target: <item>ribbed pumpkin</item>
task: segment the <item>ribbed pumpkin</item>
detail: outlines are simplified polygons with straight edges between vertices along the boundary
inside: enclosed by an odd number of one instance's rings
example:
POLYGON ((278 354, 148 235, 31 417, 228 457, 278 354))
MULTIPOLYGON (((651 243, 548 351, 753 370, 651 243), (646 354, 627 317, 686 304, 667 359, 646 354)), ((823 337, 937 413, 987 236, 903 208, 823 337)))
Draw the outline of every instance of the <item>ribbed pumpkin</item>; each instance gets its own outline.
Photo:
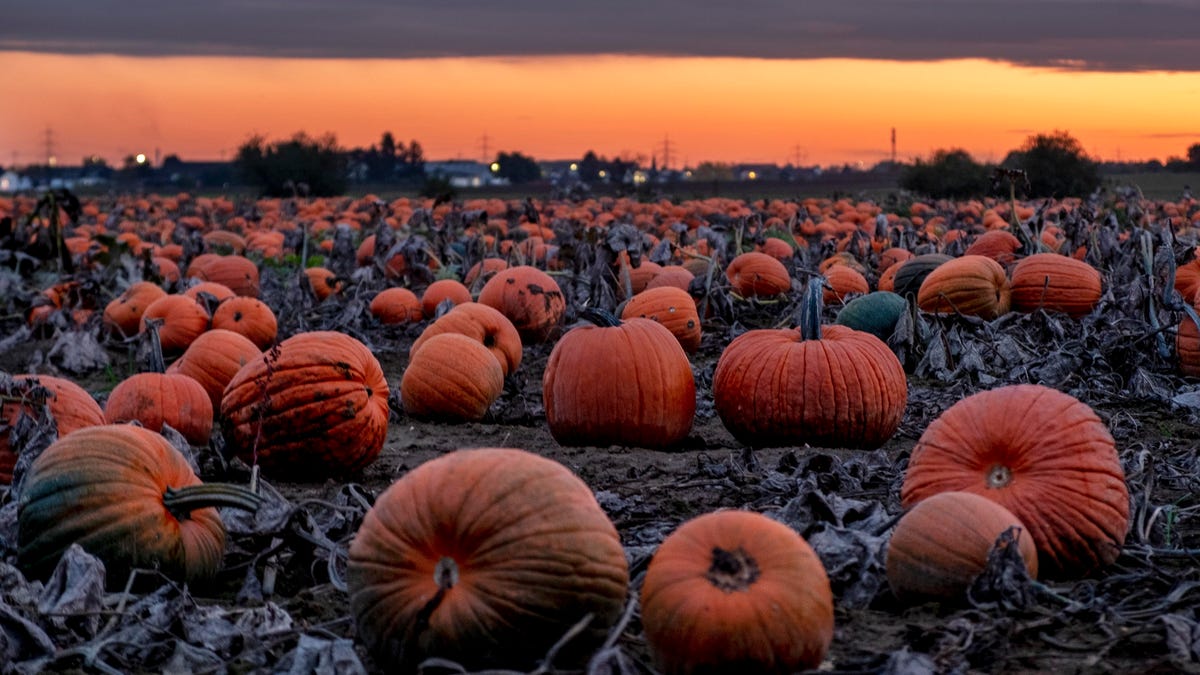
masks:
POLYGON ((894 353, 876 336, 837 325, 820 327, 821 283, 814 277, 805 293, 804 319, 799 329, 754 329, 735 338, 720 355, 713 378, 713 395, 717 411, 726 428, 742 442, 756 446, 786 446, 806 443, 826 447, 875 448, 892 436, 901 422, 907 399, 907 384, 903 368, 894 353))
POLYGON ((206 294, 212 296, 219 304, 238 296, 232 289, 221 283, 209 281, 201 281, 194 283, 184 290, 179 294, 197 300, 201 300, 201 294, 206 294))
POLYGON ((917 297, 918 305, 923 312, 950 314, 955 313, 987 319, 993 319, 1008 312, 1010 307, 1010 288, 1008 278, 1002 266, 993 259, 983 256, 972 255, 959 257, 940 265, 926 276, 920 287, 917 297))
POLYGON ((1003 266, 1011 264, 1015 259, 1015 254, 1022 246, 1020 240, 1008 230, 990 230, 981 235, 964 251, 964 255, 979 255, 991 258, 1003 266))
POLYGON ((506 377, 517 369, 522 359, 522 345, 520 335, 507 317, 494 308, 478 303, 471 302, 458 305, 426 327, 412 345, 409 354, 411 360, 422 345, 432 337, 444 333, 459 333, 475 339, 489 349, 499 362, 506 377))
POLYGON ((167 368, 166 373, 185 375, 197 381, 206 392, 212 404, 214 416, 219 411, 222 397, 226 387, 240 369, 248 363, 262 358, 262 350, 246 337, 232 331, 214 328, 200 335, 187 349, 184 354, 167 368))
POLYGON ((509 267, 508 262, 502 258, 486 258, 476 263, 469 269, 464 277, 464 285, 470 288, 475 288, 478 281, 480 285, 484 284, 492 278, 496 273, 509 267))
POLYGON ((1104 424, 1087 405, 1066 394, 1040 385, 1012 385, 975 394, 957 402, 930 424, 913 450, 901 491, 902 504, 906 509, 933 495, 953 490, 980 494, 1005 506, 1028 527, 1039 552, 1040 570, 1057 575, 1078 576, 1112 563, 1117 558, 1128 528, 1129 510, 1128 493, 1114 441, 1104 424))
POLYGON ((203 485, 181 454, 157 433, 131 425, 103 425, 80 430, 53 443, 32 464, 20 499, 18 521, 18 564, 25 573, 40 580, 48 577, 63 552, 74 542, 105 562, 109 582, 124 582, 133 567, 156 567, 174 579, 191 580, 212 576, 221 566, 225 543, 225 530, 215 507, 225 506, 254 510, 259 499, 247 490, 226 485, 203 485))
POLYGON ((1073 318, 1085 316, 1093 310, 1101 296, 1101 277, 1099 272, 1088 263, 1055 253, 1039 253, 1021 259, 1012 270, 1012 309, 1022 312, 1032 312, 1039 309, 1064 313, 1073 318))
POLYGON ((663 267, 649 282, 646 287, 646 290, 662 287, 672 287, 687 291, 691 283, 695 277, 691 271, 684 267, 679 265, 669 265, 663 267))
POLYGON ((210 316, 203 306, 193 299, 183 295, 173 294, 154 301, 143 313, 140 331, 145 332, 147 320, 161 319, 163 323, 159 326, 158 334, 163 354, 176 355, 181 353, 200 335, 210 328, 210 316))
POLYGON ((827 305, 842 304, 850 295, 861 295, 869 292, 869 285, 865 277, 849 265, 840 264, 829 267, 825 274, 828 286, 825 288, 823 300, 827 305))
POLYGON ((1002 505, 985 497, 967 492, 942 492, 919 502, 901 517, 889 542, 886 565, 889 586, 897 597, 910 600, 929 599, 964 600, 969 587, 985 569, 989 554, 999 536, 1010 527, 1018 527, 1016 543, 1030 577, 1036 579, 1038 569, 1037 550, 1030 535, 1018 518, 1002 505))
POLYGON ((629 580, 626 559, 618 534, 586 484, 561 464, 522 450, 488 448, 456 451, 425 463, 403 476, 377 498, 350 546, 346 580, 358 634, 382 668, 390 672, 416 672, 416 665, 428 657, 446 657, 471 668, 531 668, 570 627, 590 613, 593 617, 581 634, 567 644, 556 666, 575 665, 596 649, 623 611, 629 580))
POLYGON ((381 290, 372 300, 368 310, 382 323, 386 325, 396 325, 420 321, 423 317, 422 305, 416 294, 407 288, 394 287, 381 290))
POLYGON ((855 330, 867 332, 886 342, 892 335, 899 319, 909 304, 899 295, 886 291, 877 291, 853 299, 838 312, 835 323, 849 327, 855 330))
POLYGON ((161 432, 164 423, 177 430, 192 445, 207 445, 212 431, 214 412, 208 393, 198 381, 186 375, 148 372, 133 375, 123 380, 114 387, 105 404, 105 421, 114 424, 136 421, 149 430, 161 432))
POLYGON ((810 546, 792 528, 757 513, 742 511, 717 511, 687 521, 666 538, 655 553, 646 572, 640 598, 645 635, 656 663, 665 675, 688 675, 704 673, 767 673, 783 675, 819 667, 831 644, 834 625, 832 592, 825 568, 810 546))
POLYGON ((159 285, 146 281, 141 281, 133 284, 117 298, 106 304, 103 316, 103 322, 106 328, 121 337, 128 337, 138 334, 143 313, 152 302, 168 295, 159 285))
MULTIPOLYGON (((60 438, 78 429, 105 424, 103 411, 95 400, 83 389, 72 381, 47 375, 19 374, 13 376, 14 391, 6 394, 0 404, 0 426, 13 427, 22 413, 41 420, 43 410, 48 410, 54 421, 60 438)), ((0 484, 11 483, 13 469, 17 460, 17 454, 11 446, 10 436, 7 429, 0 433, 0 484)))
POLYGON ((467 287, 455 279, 446 278, 435 281, 426 288, 421 297, 421 308, 425 318, 435 318, 438 306, 444 301, 449 300, 452 305, 456 306, 460 304, 473 301, 471 294, 467 287))
POLYGON ((594 324, 575 327, 562 337, 551 352, 543 376, 543 401, 550 433, 557 442, 566 446, 590 445, 595 446, 617 445, 651 448, 671 447, 685 439, 692 427, 695 410, 695 384, 688 357, 673 334, 662 325, 649 319, 635 318, 620 323, 611 314, 587 308, 582 315, 594 324))
POLYGON ((701 324, 694 299, 685 291, 678 288, 668 286, 644 290, 632 298, 625 304, 620 318, 627 319, 638 317, 654 320, 668 329, 676 338, 687 353, 693 353, 699 348, 701 341, 701 324))
POLYGON ((386 437, 388 416, 388 385, 378 361, 366 346, 351 336, 331 331, 315 331, 295 335, 280 343, 276 349, 242 368, 225 389, 221 406, 226 441, 241 459, 249 464, 259 463, 268 474, 325 479, 331 474, 344 474, 361 469, 378 457, 386 437))
POLYGON ((317 301, 322 301, 339 292, 344 287, 344 282, 329 269, 317 266, 307 268, 303 271, 310 287, 317 301))
MULTIPOLYGON (((902 297, 906 298, 911 295, 915 299, 926 277, 939 266, 953 259, 950 255, 931 253, 917 256, 897 265, 893 278, 893 291, 902 297)), ((880 285, 880 290, 889 290, 880 285)))
POLYGON ((246 337, 260 349, 265 349, 272 345, 277 337, 278 327, 277 317, 269 306, 256 298, 239 296, 223 302, 213 311, 211 329, 223 329, 238 333, 246 337))
POLYGON ((1179 370, 1185 375, 1192 377, 1200 377, 1200 332, 1197 328, 1196 324, 1189 316, 1185 315, 1177 328, 1176 341, 1176 348, 1179 364, 1179 370))
POLYGON ((555 336, 559 331, 565 309, 565 299, 558 284, 548 274, 530 266, 518 266, 500 270, 485 284, 478 297, 478 302, 490 306, 504 314, 513 324, 526 344, 543 342, 555 336))
POLYGON ((488 348, 473 338, 457 333, 443 333, 426 340, 420 349, 414 352, 403 374, 400 386, 401 399, 406 413, 414 417, 453 421, 478 421, 486 415, 488 409, 503 391, 504 373, 500 363, 488 348))
POLYGON ((913 257, 912 253, 906 249, 895 247, 891 247, 886 249, 879 254, 878 263, 876 270, 878 273, 882 274, 890 268, 897 265, 905 262, 913 257))
POLYGON ((219 255, 207 253, 196 256, 187 267, 186 276, 206 281, 213 281, 227 286, 237 295, 257 297, 259 293, 259 271, 254 262, 241 255, 219 255))
POLYGON ((747 252, 739 255, 732 260, 726 269, 726 275, 734 292, 743 298, 758 297, 771 297, 789 292, 791 287, 791 280, 787 268, 779 260, 766 254, 757 252, 747 252))

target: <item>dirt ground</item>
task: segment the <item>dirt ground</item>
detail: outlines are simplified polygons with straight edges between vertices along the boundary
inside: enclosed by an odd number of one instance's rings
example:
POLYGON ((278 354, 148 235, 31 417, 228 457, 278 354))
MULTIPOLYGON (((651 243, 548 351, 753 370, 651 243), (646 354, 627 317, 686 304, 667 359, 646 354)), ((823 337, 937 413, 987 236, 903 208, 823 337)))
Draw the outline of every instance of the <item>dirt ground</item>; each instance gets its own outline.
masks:
MULTIPOLYGON (((350 482, 332 480, 322 484, 273 483, 292 509, 285 525, 258 531, 232 529, 226 570, 213 582, 188 589, 192 604, 231 614, 269 606, 284 611, 291 621, 282 629, 218 649, 230 672, 257 671, 299 662, 303 635, 337 643, 355 635, 345 593, 337 588, 341 557, 368 500, 413 467, 456 448, 493 446, 526 448, 567 465, 591 486, 620 533, 627 550, 635 591, 655 546, 683 520, 720 508, 745 508, 765 512, 792 525, 808 539, 826 564, 835 593, 836 629, 832 649, 820 670, 832 673, 1014 673, 1029 672, 1146 673, 1200 671, 1200 626, 1196 613, 1200 576, 1193 510, 1198 479, 1193 461, 1199 433, 1187 410, 1144 399, 1099 397, 1093 402, 1118 441, 1135 505, 1133 531, 1117 564, 1097 577, 1076 581, 1033 582, 1004 588, 971 604, 904 606, 889 592, 882 568, 888 531, 899 512, 898 495, 907 455, 926 424, 965 392, 985 387, 978 382, 910 379, 909 405, 901 431, 877 452, 801 447, 747 449, 724 429, 711 404, 711 376, 726 336, 708 335, 693 362, 699 401, 695 427, 681 450, 661 451, 613 447, 562 448, 549 435, 541 405, 540 382, 550 346, 526 347, 524 360, 484 423, 451 425, 410 420, 395 404, 383 456, 350 482), (263 586, 268 568, 278 573, 272 590, 263 586)), ((587 672, 605 673, 654 672, 635 613, 617 642, 617 655, 597 655, 587 672)), ((411 340, 420 331, 416 327, 369 336, 395 396, 411 340)), ((171 657, 194 671, 205 671, 202 655, 179 656, 162 636, 158 652, 110 646, 98 660, 134 671, 149 665, 144 659, 171 657)), ((23 341, 0 355, 0 369, 11 373, 48 370, 53 339, 23 341)), ((99 400, 136 361, 126 349, 108 344, 110 366, 76 377, 99 400)), ((44 661, 55 669, 85 665, 81 658, 44 661)), ((370 672, 376 667, 360 645, 354 652, 370 672)), ((234 480, 248 477, 235 465, 226 472, 234 480)), ((1182 387, 1177 377, 1160 381, 1182 387)))

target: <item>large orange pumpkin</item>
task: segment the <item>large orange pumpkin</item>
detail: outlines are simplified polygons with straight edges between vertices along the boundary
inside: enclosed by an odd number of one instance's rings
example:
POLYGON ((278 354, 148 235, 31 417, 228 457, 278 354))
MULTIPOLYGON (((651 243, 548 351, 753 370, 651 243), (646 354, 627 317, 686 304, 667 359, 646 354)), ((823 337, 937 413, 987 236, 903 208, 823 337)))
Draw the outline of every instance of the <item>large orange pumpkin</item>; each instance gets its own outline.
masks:
POLYGON ((242 334, 225 329, 215 328, 200 335, 187 349, 184 353, 167 368, 168 373, 186 375, 197 381, 205 390, 212 404, 214 415, 220 410, 221 399, 226 387, 240 369, 248 363, 262 358, 262 350, 242 334))
POLYGON ((503 391, 504 373, 500 363, 488 348, 472 337, 448 331, 432 337, 423 343, 421 348, 413 353, 403 374, 400 386, 401 398, 405 412, 413 417, 437 419, 448 421, 478 421, 486 415, 488 409, 503 391))
POLYGON ((956 313, 988 319, 993 319, 1008 312, 1010 307, 1010 288, 1008 278, 1002 266, 990 257, 971 255, 956 258, 938 266, 929 273, 921 283, 917 297, 918 305, 922 311, 933 313, 956 313))
POLYGON ((146 372, 135 374, 123 380, 114 387, 105 404, 105 420, 111 424, 138 421, 143 427, 159 433, 165 424, 177 430, 191 445, 206 446, 212 431, 214 414, 212 402, 206 390, 198 381, 187 375, 146 372))
POLYGON ((547 423, 555 440, 563 445, 619 445, 654 448, 675 446, 688 435, 692 427, 695 410, 695 384, 688 357, 673 334, 662 325, 649 319, 634 318, 621 323, 609 313, 585 309, 584 316, 596 325, 580 325, 564 335, 554 347, 544 370, 543 395, 547 423))
POLYGON ((361 638, 383 668, 391 672, 416 672, 416 665, 428 657, 446 657, 471 668, 530 668, 572 626, 591 614, 582 634, 567 644, 559 664, 577 663, 591 653, 622 614, 629 581, 626 559, 618 534, 586 484, 559 463, 522 450, 488 448, 456 451, 425 463, 403 476, 376 499, 350 546, 346 576, 351 608, 361 638))
POLYGON ((742 511, 721 511, 702 515, 683 524, 663 541, 651 560, 644 579, 640 598, 644 631, 658 667, 667 675, 688 675, 704 673, 769 673, 783 675, 818 667, 831 645, 834 625, 832 592, 827 574, 819 558, 801 536, 787 526, 757 513, 742 511))
POLYGON ((485 284, 478 297, 478 302, 493 307, 505 315, 513 324, 526 344, 543 342, 555 336, 559 331, 565 309, 565 299, 558 285, 551 276, 531 266, 517 266, 500 270, 485 284))
MULTIPOLYGON (((105 424, 103 411, 97 402, 80 386, 69 380, 47 375, 19 374, 13 376, 11 392, 0 389, 3 399, 0 403, 0 426, 13 427, 22 414, 43 420, 45 412, 49 412, 53 419, 60 438, 78 429, 105 424)), ((0 433, 0 485, 12 482, 12 472, 17 460, 17 452, 10 446, 10 435, 6 429, 0 433)))
POLYGON ((228 287, 238 295, 257 297, 259 293, 259 271, 254 262, 241 255, 220 255, 205 253, 195 257, 188 266, 185 276, 219 283, 228 287))
POLYGON ((426 327, 410 347, 409 357, 413 358, 422 345, 434 336, 444 333, 459 333, 475 339, 489 349, 499 362, 506 377, 517 369, 522 359, 522 345, 520 335, 507 317, 494 308, 478 303, 471 302, 458 305, 426 327))
POLYGON ((270 347, 276 340, 278 329, 278 323, 274 311, 265 303, 253 297, 238 296, 220 303, 213 312, 211 325, 211 329, 216 330, 222 329, 231 331, 245 336, 261 350, 270 347))
POLYGON ((975 394, 957 402, 930 424, 913 450, 901 491, 902 505, 906 508, 943 491, 964 491, 980 494, 1005 506, 1028 527, 1038 550, 1041 570, 1054 574, 1072 576, 1085 574, 1116 560, 1128 529, 1129 509, 1128 492, 1112 436, 1090 407, 1065 393, 1039 385, 1012 385, 975 394))
POLYGON ((246 464, 259 464, 270 474, 323 479, 332 474, 343 474, 362 469, 379 455, 387 433, 389 387, 378 361, 366 346, 349 335, 328 331, 316 331, 298 334, 279 343, 278 347, 240 369, 224 391, 221 406, 226 441, 246 464))
POLYGON ((732 260, 726 269, 726 275, 734 292, 743 298, 760 297, 765 298, 787 293, 791 290, 791 280, 787 268, 777 259, 764 253, 756 252, 747 252, 739 255, 732 260))
POLYGON ((174 294, 160 298, 151 303, 143 313, 140 330, 145 333, 148 320, 162 320, 158 330, 158 335, 162 351, 168 355, 176 355, 183 352, 195 339, 210 327, 210 317, 206 309, 195 300, 184 295, 174 294))
POLYGON ((1079 318, 1091 312, 1101 298, 1101 274, 1088 263, 1055 253, 1038 253, 1022 259, 1013 267, 1011 286, 1012 308, 1021 312, 1030 312, 1040 309, 1065 313, 1073 318, 1079 318))
POLYGON ((103 316, 103 320, 105 327, 121 337, 128 337, 138 334, 143 313, 151 303, 167 295, 166 291, 157 285, 147 281, 141 281, 133 284, 124 292, 106 305, 103 316))

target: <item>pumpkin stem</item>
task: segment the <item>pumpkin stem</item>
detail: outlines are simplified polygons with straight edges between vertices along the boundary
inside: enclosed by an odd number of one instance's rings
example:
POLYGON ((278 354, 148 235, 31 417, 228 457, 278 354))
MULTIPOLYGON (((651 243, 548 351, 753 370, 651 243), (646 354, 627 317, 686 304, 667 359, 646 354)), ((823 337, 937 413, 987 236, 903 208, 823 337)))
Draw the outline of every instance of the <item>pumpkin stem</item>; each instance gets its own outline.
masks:
POLYGON ((712 564, 706 575, 707 580, 719 589, 727 593, 746 590, 760 577, 760 570, 755 560, 741 546, 731 551, 714 546, 712 553, 712 564))
POLYGON ((1011 470, 1007 467, 1002 465, 994 465, 988 472, 986 478, 986 483, 988 488, 993 489, 1005 487, 1011 483, 1013 478, 1011 470))
POLYGON ((824 277, 819 275, 811 277, 806 287, 802 301, 800 319, 800 331, 803 340, 820 340, 822 336, 821 328, 824 290, 827 284, 824 277))
POLYGON ((621 325, 620 319, 610 311, 599 308, 593 307, 586 307, 580 313, 580 317, 600 327, 616 327, 621 325))
POLYGON ((442 591, 447 590, 457 585, 459 578, 459 570, 455 561, 447 556, 443 556, 438 562, 435 568, 434 576, 440 590, 442 591))
POLYGON ((188 519, 193 511, 204 508, 215 507, 226 507, 255 512, 262 505, 263 497, 247 488, 238 485, 218 483, 209 483, 186 486, 180 488, 168 487, 162 496, 163 504, 174 517, 180 520, 188 519))
POLYGON ((149 362, 149 372, 156 373, 164 373, 166 369, 165 360, 162 349, 160 335, 160 328, 164 322, 162 318, 145 319, 147 338, 149 342, 150 349, 149 362))

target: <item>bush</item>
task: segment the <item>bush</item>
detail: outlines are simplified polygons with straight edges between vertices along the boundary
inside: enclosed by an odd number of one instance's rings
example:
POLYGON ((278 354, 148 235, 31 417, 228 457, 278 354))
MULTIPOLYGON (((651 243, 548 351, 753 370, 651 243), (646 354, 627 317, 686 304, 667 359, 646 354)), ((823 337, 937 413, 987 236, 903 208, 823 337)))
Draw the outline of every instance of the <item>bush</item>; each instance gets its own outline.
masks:
POLYGON ((234 164, 241 177, 247 184, 258 187, 264 196, 284 197, 294 195, 330 196, 343 194, 347 186, 347 157, 337 146, 335 139, 331 134, 314 140, 301 131, 289 139, 268 145, 262 136, 254 136, 239 148, 234 164))
POLYGON ((913 164, 902 169, 899 181, 900 186, 904 189, 933 198, 943 198, 960 199, 985 195, 990 190, 991 184, 991 170, 989 166, 977 163, 965 150, 959 149, 943 150, 936 151, 928 161, 916 160, 913 164))
POLYGON ((1025 172, 1029 185, 1028 196, 1037 198, 1048 197, 1086 197, 1097 189, 1102 183, 1098 164, 1088 157, 1079 141, 1064 131, 1056 131, 1050 134, 1039 134, 1028 138, 1021 149, 1010 153, 1003 164, 1006 168, 1017 169, 1025 172))

